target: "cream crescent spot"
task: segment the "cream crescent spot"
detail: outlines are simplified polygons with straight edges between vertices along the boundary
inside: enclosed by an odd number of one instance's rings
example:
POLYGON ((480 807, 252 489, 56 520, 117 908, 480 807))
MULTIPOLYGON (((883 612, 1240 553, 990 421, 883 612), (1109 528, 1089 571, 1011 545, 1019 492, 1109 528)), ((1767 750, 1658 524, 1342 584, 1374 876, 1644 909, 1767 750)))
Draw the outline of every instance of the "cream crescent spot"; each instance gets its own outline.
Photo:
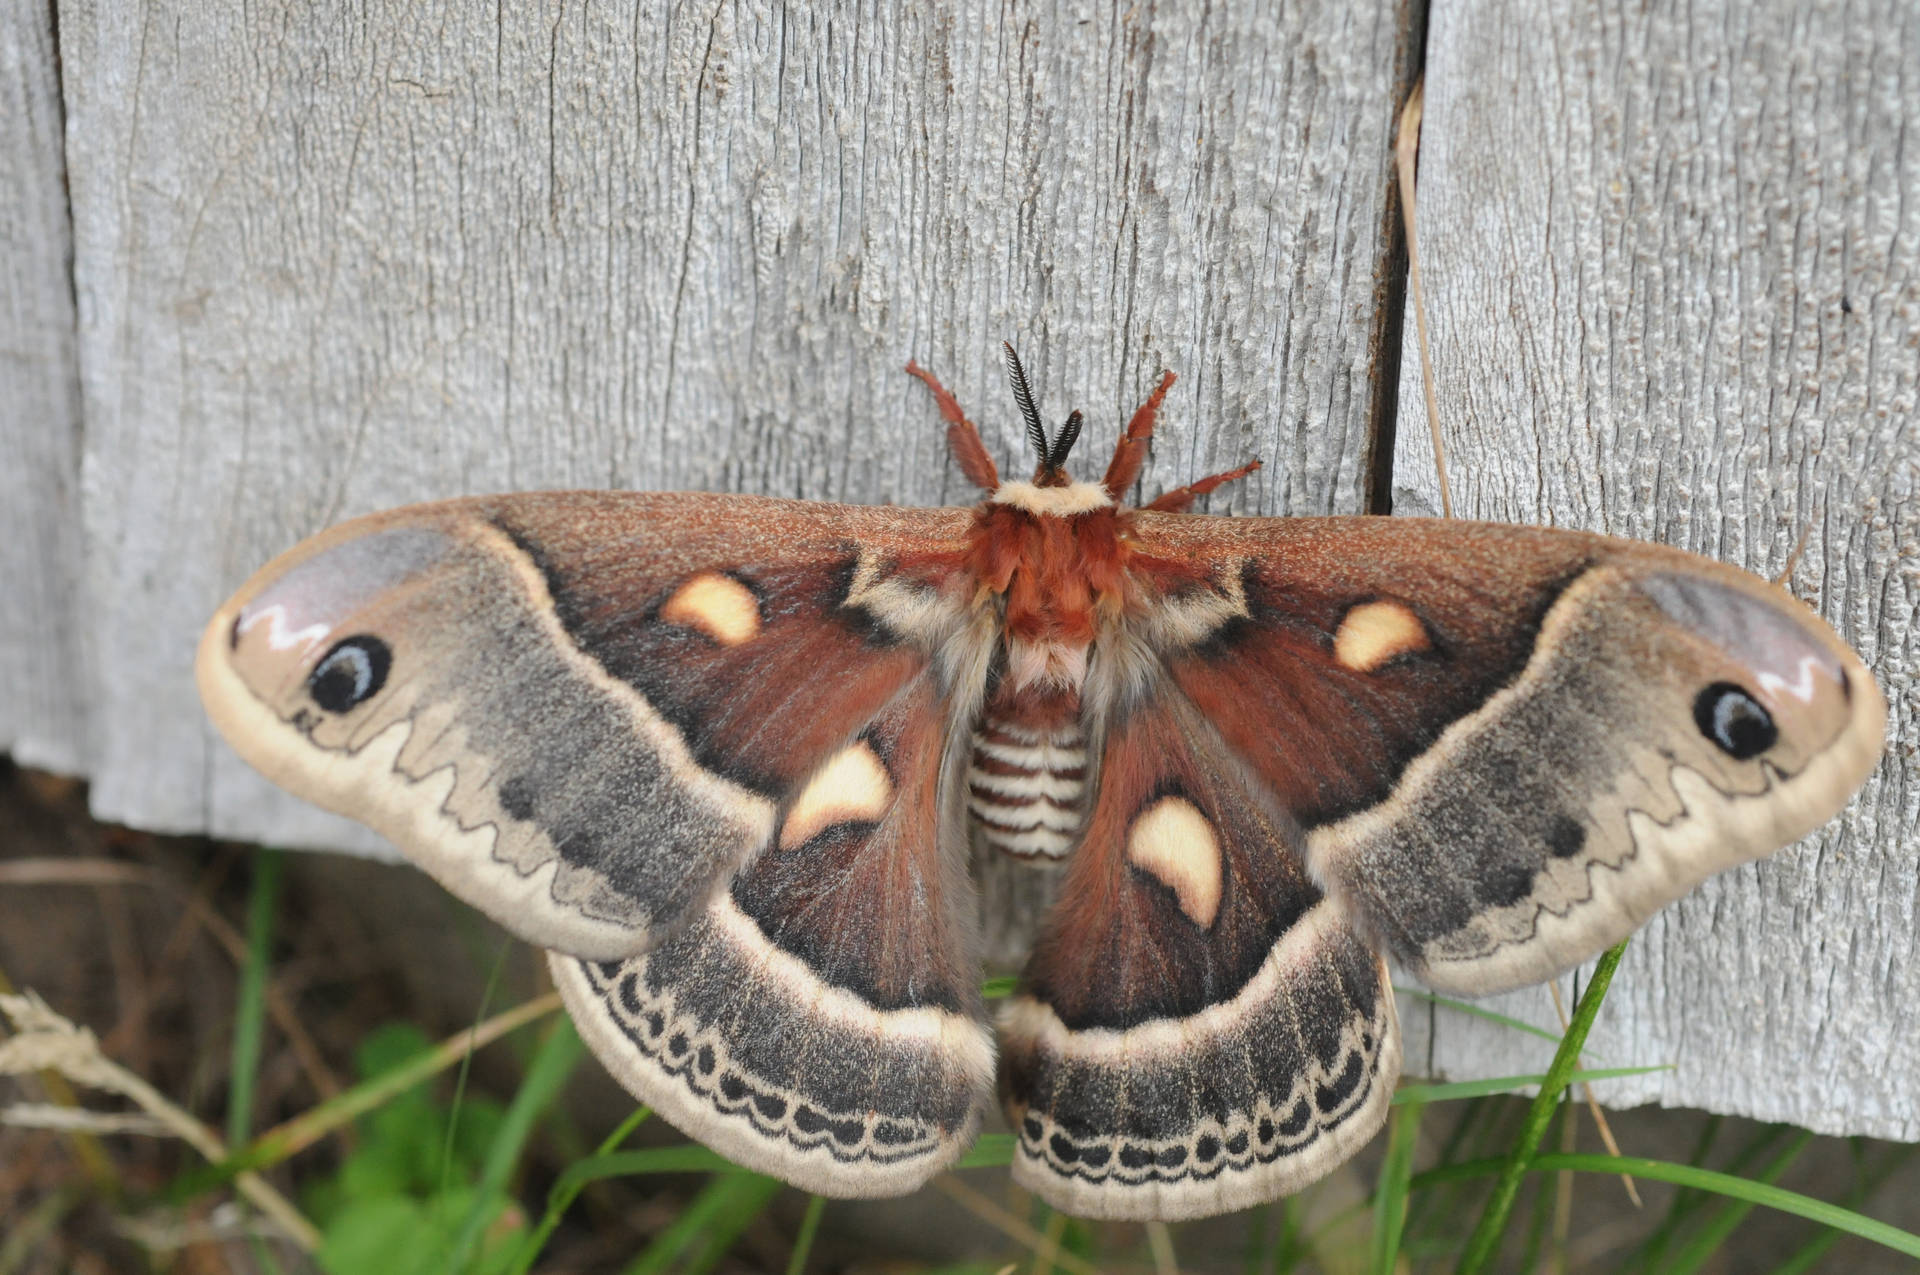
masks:
POLYGON ((1127 841, 1128 860, 1172 891, 1184 915, 1203 928, 1211 926, 1218 912, 1222 886, 1222 863, 1218 841, 1211 823, 1195 805, 1181 797, 1170 796, 1161 798, 1135 819, 1127 841))
POLYGON ((1353 671, 1366 673, 1374 671, 1398 655, 1430 649, 1431 640, 1422 621, 1404 604, 1390 601, 1374 601, 1352 606, 1342 621, 1334 639, 1334 655, 1339 664, 1353 671))
POLYGON ((785 850, 802 844, 827 828, 840 823, 878 820, 890 807, 895 789, 884 767, 869 744, 862 739, 840 750, 810 779, 790 809, 781 829, 779 844, 785 850))
POLYGON ((659 618, 666 623, 697 630, 724 646, 734 646, 750 640, 760 632, 762 622, 758 602, 751 590, 737 580, 717 573, 707 572, 694 576, 673 593, 661 609, 659 618))

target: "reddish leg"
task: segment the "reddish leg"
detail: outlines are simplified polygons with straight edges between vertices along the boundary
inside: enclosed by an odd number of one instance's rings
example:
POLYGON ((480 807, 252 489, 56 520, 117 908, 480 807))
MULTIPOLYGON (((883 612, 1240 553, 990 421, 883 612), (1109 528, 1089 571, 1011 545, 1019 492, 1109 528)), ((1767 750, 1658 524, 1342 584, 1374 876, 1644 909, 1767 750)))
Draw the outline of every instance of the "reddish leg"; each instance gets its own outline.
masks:
POLYGON ((954 459, 965 476, 977 486, 989 492, 997 490, 1000 485, 997 467, 985 447, 975 426, 967 417, 954 396, 929 372, 910 359, 905 366, 906 372, 922 380, 935 397, 940 413, 948 421, 947 438, 954 459))
POLYGON ((1168 512, 1184 512, 1195 499, 1208 494, 1223 484, 1246 476, 1261 467, 1262 461, 1254 460, 1238 468, 1204 478, 1186 486, 1166 492, 1143 508, 1150 510, 1168 512))
POLYGON ((1146 458, 1148 444, 1159 408, 1176 376, 1168 370, 1147 400, 1136 410, 1119 442, 1102 482, 1104 489, 1117 503, 1137 478, 1146 458))

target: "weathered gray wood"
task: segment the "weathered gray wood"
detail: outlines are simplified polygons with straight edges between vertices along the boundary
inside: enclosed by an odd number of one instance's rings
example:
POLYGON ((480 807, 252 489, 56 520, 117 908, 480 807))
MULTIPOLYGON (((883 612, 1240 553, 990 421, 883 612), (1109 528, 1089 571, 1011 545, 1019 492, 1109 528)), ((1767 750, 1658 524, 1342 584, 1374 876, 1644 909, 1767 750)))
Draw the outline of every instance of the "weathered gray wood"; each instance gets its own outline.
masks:
POLYGON ((1003 457, 1021 446, 997 359, 1002 336, 1022 342, 1047 411, 1088 410, 1090 453, 1109 442, 1163 364, 1182 372, 1145 485, 1151 491, 1258 454, 1270 467, 1232 497, 1235 507, 1302 512, 1357 508, 1367 415, 1399 26, 1395 6, 1299 5, 1283 17, 1173 3, 1084 22, 1072 7, 1042 7, 1010 27, 992 4, 880 21, 856 6, 687 5, 629 20, 588 8, 369 5, 353 22, 324 7, 216 4, 181 10, 83 3, 62 14, 91 470, 89 522, 103 735, 93 802, 109 818, 303 844, 334 844, 342 834, 270 792, 210 737, 186 674, 196 629, 218 600, 269 554, 344 516, 429 496, 548 485, 712 488, 851 500, 935 503, 966 497, 924 390, 900 371, 913 355, 964 392, 1003 457))
POLYGON ((23 763, 70 773, 86 769, 89 703, 81 604, 80 418, 71 269, 72 239, 66 204, 60 101, 50 6, 19 0, 0 1, 0 590, 0 748, 23 763))
MULTIPOLYGON (((1920 796, 1913 769, 1920 609, 1920 156, 1907 139, 1920 124, 1920 16, 1897 0, 1838 6, 1777 0, 1622 8, 1519 0, 1453 0, 1432 10, 1419 207, 1440 410, 1458 512, 1469 516, 1586 527, 1681 545, 1772 576, 1782 572, 1871 661, 1893 708, 1889 757, 1844 818, 1790 852, 1714 881, 1652 922, 1629 948, 1592 1049, 1609 1064, 1673 1063, 1675 1072, 1608 1086, 1611 1102, 1655 1100, 1790 1121, 1818 1130, 1920 1139, 1920 955, 1915 948, 1920 796)), ((1547 1055, 1511 1032, 1442 1009, 1410 1044, 1442 1074, 1523 1071, 1547 1055)), ((1434 509, 1431 454, 1409 321, 1396 459, 1396 511, 1434 509)), ((1552 1005, 1536 990, 1493 1006, 1552 1027, 1552 1005)))
MULTIPOLYGON (((25 640, 79 689, 71 715, 100 813, 149 826, 366 850, 372 838, 282 798, 235 761, 204 727, 187 672, 198 624, 265 557, 339 517, 430 496, 537 486, 695 487, 898 503, 965 499, 922 391, 897 369, 912 354, 962 390, 1003 459, 1021 450, 995 361, 1001 336, 1022 341, 1050 414, 1085 407, 1097 452, 1164 364, 1182 371, 1145 484, 1149 492, 1257 454, 1269 468, 1216 509, 1303 513, 1359 509, 1381 315, 1385 187, 1402 24, 1397 3, 1212 7, 1194 1, 1108 12, 961 7, 882 21, 838 7, 765 14, 736 3, 617 16, 590 9, 365 6, 351 18, 298 6, 66 6, 61 13, 86 445, 84 624, 25 640)), ((1913 32, 1887 4, 1862 18, 1671 17, 1493 11, 1474 2, 1435 10, 1425 169, 1444 402, 1459 412, 1452 464, 1470 512, 1602 526, 1777 569, 1809 516, 1814 532, 1796 580, 1879 661, 1902 729, 1911 728, 1912 576, 1891 571, 1894 547, 1913 549, 1913 159, 1894 147, 1916 63, 1913 32), (1808 490, 1727 499, 1717 484, 1745 472, 1805 476, 1808 490), (1563 431, 1524 445, 1499 429, 1517 420, 1563 431)), ((1840 832, 1685 903, 1640 940, 1595 1053, 1684 1064, 1658 1097, 1914 1137, 1915 1040, 1890 1006, 1913 1000, 1914 784, 1890 768, 1840 832)), ((1510 1074, 1539 1061, 1522 1042, 1447 1018, 1434 1039, 1409 1004, 1412 1070, 1510 1074)), ((1398 504, 1413 509, 1425 470, 1417 395, 1403 395, 1398 504)))

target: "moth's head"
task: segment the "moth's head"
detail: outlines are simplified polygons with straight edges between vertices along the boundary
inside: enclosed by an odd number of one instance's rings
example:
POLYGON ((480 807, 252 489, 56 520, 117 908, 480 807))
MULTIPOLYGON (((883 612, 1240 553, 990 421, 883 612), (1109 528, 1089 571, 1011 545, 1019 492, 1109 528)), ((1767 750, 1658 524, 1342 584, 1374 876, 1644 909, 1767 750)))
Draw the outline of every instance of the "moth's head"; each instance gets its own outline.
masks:
POLYGON ((1077 409, 1071 412, 1051 441, 1042 422, 1021 363, 1010 342, 1003 342, 1011 388, 1026 425, 1028 437, 1039 459, 1030 482, 1002 482, 989 499, 989 503, 1015 507, 1031 513, 1070 516, 1113 506, 1113 498, 1101 483, 1072 482, 1064 465, 1082 429, 1082 413, 1077 409))

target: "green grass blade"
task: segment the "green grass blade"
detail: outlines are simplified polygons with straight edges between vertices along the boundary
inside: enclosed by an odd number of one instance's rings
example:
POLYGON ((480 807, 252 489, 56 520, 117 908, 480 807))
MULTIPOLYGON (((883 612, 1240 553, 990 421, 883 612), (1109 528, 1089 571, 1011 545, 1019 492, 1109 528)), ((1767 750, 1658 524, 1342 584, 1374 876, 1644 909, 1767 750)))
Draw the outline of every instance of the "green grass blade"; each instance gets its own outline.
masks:
POLYGON ((1841 1232, 1831 1229, 1823 1229, 1811 1240, 1782 1263, 1773 1268, 1767 1275, 1800 1275, 1819 1270, 1830 1249, 1845 1237, 1841 1232))
POLYGON ((562 1089, 586 1053, 570 1018, 560 1016, 544 1039, 487 1150, 476 1194, 451 1251, 449 1271, 464 1269, 493 1214, 495 1204, 504 1196, 508 1180, 537 1121, 558 1099, 562 1089))
MULTIPOLYGON (((1655 1267, 1694 1211, 1701 1205, 1703 1199, 1692 1191, 1675 1191, 1659 1226, 1637 1246, 1628 1264, 1648 1268, 1655 1267)), ((1725 1118, 1711 1114, 1703 1123, 1695 1144, 1685 1162, 1697 1166, 1703 1167, 1717 1139, 1725 1118)))
POLYGON ((8 1219, 8 1230, 0 1238, 0 1275, 13 1275, 26 1267, 29 1260, 44 1244, 61 1234, 62 1223, 88 1203, 88 1191, 84 1185, 70 1183, 57 1188, 29 1207, 23 1207, 8 1219))
POLYGON ((1249 1211, 1245 1250, 1242 1257, 1241 1268, 1242 1275, 1263 1275, 1266 1268, 1263 1256, 1272 1246, 1270 1235, 1276 1210, 1270 1205, 1249 1211))
MULTIPOLYGON (((586 1183, 582 1181, 570 1184, 563 1180, 556 1183, 549 1193, 547 1205, 539 1222, 528 1236, 507 1275, 526 1275, 570 1206, 586 1183)), ((624 1120, 597 1148, 597 1155, 604 1156, 613 1152, 637 1127, 652 1115, 651 1107, 641 1106, 624 1120)))
MULTIPOLYGON (((1391 1101, 1393 1105, 1424 1104, 1482 1097, 1511 1092, 1545 1083, 1550 1078, 1542 1073, 1492 1078, 1474 1081, 1426 1085, 1417 1084, 1401 1086, 1391 1101)), ((1578 1070, 1571 1073, 1566 1083, 1595 1082, 1672 1070, 1671 1063, 1647 1066, 1578 1070)))
MULTIPOLYGON (((586 1184, 603 1178, 661 1173, 709 1172, 731 1177, 758 1177, 702 1146, 691 1144, 626 1152, 604 1152, 571 1164, 555 1183, 549 1198, 564 1203, 571 1200, 586 1184)), ((955 1168, 1004 1167, 1010 1163, 1015 1143, 1013 1134, 990 1134, 981 1137, 955 1168)), ((541 1242, 553 1228, 542 1219, 541 1242)))
POLYGON ((1391 1275, 1396 1268, 1407 1211, 1408 1190, 1423 1105, 1417 1101, 1401 1103, 1393 1113, 1388 1150, 1382 1167, 1373 1205, 1374 1222, 1369 1268, 1373 1275, 1391 1275))
MULTIPOLYGON (((1493 1105, 1486 1096, 1466 1099, 1466 1109, 1456 1120, 1440 1150, 1437 1165, 1450 1165, 1462 1159, 1466 1142, 1485 1125, 1484 1114, 1493 1105)), ((1457 1193, 1457 1189, 1450 1191, 1436 1191, 1418 1194, 1412 1197, 1404 1227, 1405 1233, 1410 1236, 1425 1234, 1428 1220, 1437 1210, 1449 1218, 1458 1216, 1452 1197, 1457 1193)))
MULTIPOLYGON (((1670 1260, 1670 1252, 1680 1241, 1680 1237, 1695 1220, 1713 1206, 1714 1197, 1690 1190, 1674 1192, 1674 1197, 1658 1228, 1638 1245, 1629 1260, 1629 1265, 1651 1269, 1664 1268, 1670 1260)), ((1723 1167, 1722 1171, 1745 1177, 1751 1175, 1750 1166, 1757 1164, 1794 1132, 1791 1126, 1776 1123, 1763 1126, 1754 1132, 1723 1167)), ((1722 1118, 1714 1115, 1706 1121, 1695 1147, 1686 1162, 1702 1167, 1722 1128, 1722 1118)))
POLYGON ((1395 994, 1417 1000, 1423 1000, 1435 1005, 1488 1021, 1515 1031, 1535 1036, 1557 1045, 1562 1037, 1551 1031, 1473 1003, 1440 995, 1424 989, 1394 985, 1395 994))
POLYGON ((495 1016, 478 1029, 458 1033, 412 1061, 356 1085, 313 1108, 265 1132, 217 1164, 183 1174, 168 1187, 167 1198, 174 1204, 225 1185, 240 1173, 280 1163, 367 1112, 460 1062, 468 1052, 561 1009, 558 993, 550 993, 495 1016))
POLYGON ((772 1178, 756 1174, 734 1178, 728 1193, 728 1205, 720 1210, 702 1237, 701 1247, 684 1266, 685 1275, 705 1275, 716 1268, 738 1240, 739 1236, 765 1212, 776 1195, 785 1188, 785 1184, 772 1178))
POLYGON ((1307 1237, 1303 1208, 1297 1195, 1279 1201, 1280 1228, 1271 1251, 1271 1270, 1283 1273, 1298 1269, 1311 1257, 1311 1247, 1307 1237))
MULTIPOLYGON (((1824 1229, 1771 1271, 1768 1275, 1799 1275, 1817 1269, 1829 1250, 1845 1236, 1836 1229, 1824 1229)), ((1850 1207, 1857 1207, 1881 1187, 1890 1176, 1920 1152, 1920 1146, 1908 1145, 1897 1149, 1881 1158, 1880 1164, 1858 1181, 1847 1194, 1850 1207)))
MULTIPOLYGON (((1477 1105, 1486 1098, 1542 1084, 1547 1078, 1543 1073, 1493 1078, 1477 1081, 1427 1085, 1406 1085, 1397 1090, 1390 1104, 1396 1108, 1448 1101, 1467 1101, 1477 1105)), ((1568 1084, 1592 1082, 1669 1070, 1671 1065, 1579 1070, 1569 1077, 1568 1084)), ((1440 1164, 1449 1164, 1457 1159, 1474 1123, 1471 1108, 1469 1114, 1456 1125, 1440 1155, 1440 1164)), ((1428 1192, 1411 1200, 1402 1223, 1402 1232, 1412 1229, 1433 1207, 1433 1199, 1438 1193, 1428 1192)), ((1368 1205, 1362 1201, 1341 1210, 1325 1221, 1315 1234, 1337 1229, 1368 1205)))
POLYGON ((1035 1207, 1040 1216, 1044 1218, 1044 1225, 1041 1230, 1042 1241, 1035 1251, 1034 1260, 1030 1268, 1031 1275, 1051 1275, 1056 1269, 1068 1221, 1066 1216, 1036 1198, 1035 1207))
MULTIPOLYGON (((1614 1175, 1625 1174, 1735 1198, 1809 1220, 1869 1241, 1908 1256, 1920 1258, 1920 1235, 1859 1214, 1854 1210, 1743 1177, 1684 1164, 1640 1158, 1578 1153, 1549 1153, 1536 1156, 1528 1166, 1528 1172, 1549 1173, 1563 1170, 1614 1175)), ((1440 1167, 1415 1175, 1408 1187, 1415 1193, 1437 1184, 1499 1174, 1506 1168, 1506 1159, 1487 1159, 1440 1167)))
POLYGON ((232 1147, 246 1143, 252 1127, 255 1090, 264 1034, 266 992, 270 973, 270 953, 282 865, 279 852, 264 847, 255 853, 248 910, 248 948, 239 986, 230 1064, 231 1074, 226 1123, 227 1141, 232 1147))
POLYGON ((702 1146, 687 1144, 678 1146, 596 1155, 570 1165, 556 1182, 555 1191, 567 1186, 574 1189, 604 1178, 662 1173, 701 1173, 741 1174, 749 1172, 702 1146))
POLYGON ((623 1275, 656 1275, 675 1266, 684 1253, 689 1256, 680 1268, 692 1275, 712 1268, 742 1232, 764 1209, 783 1185, 775 1179, 740 1171, 719 1176, 702 1189, 673 1222, 625 1270, 623 1275))
MULTIPOLYGON (((460 1059, 441 1152, 440 1188, 444 1191, 449 1185, 460 1117, 471 1072, 473 1051, 467 1050, 460 1059)), ((513 940, 507 939, 496 945, 496 954, 480 999, 475 1022, 484 1021, 500 981, 513 940)))
MULTIPOLYGON (((1513 1269, 1524 1271, 1549 1269, 1549 1264, 1542 1261, 1541 1253, 1549 1241, 1555 1198, 1554 1183, 1548 1174, 1533 1181, 1531 1207, 1519 1259, 1513 1269)), ((1570 1091, 1563 1091, 1561 1099, 1556 1105, 1542 1144, 1550 1146, 1557 1145, 1565 1134, 1571 1095, 1570 1091)))
POLYGON ((1460 1271, 1472 1275, 1486 1268, 1498 1248, 1517 1191, 1567 1085, 1626 946, 1626 939, 1600 956, 1589 985, 1575 1007, 1570 1026, 1561 1041, 1546 1077, 1528 1112, 1526 1123, 1463 1254, 1460 1271))
MULTIPOLYGON (((1726 1240, 1755 1207, 1751 1200, 1722 1201, 1699 1234, 1683 1246, 1672 1261, 1663 1265, 1663 1269, 1678 1275, 1697 1271, 1725 1244, 1726 1240)), ((1810 1131, 1798 1130, 1797 1137, 1756 1176, 1750 1180, 1767 1184, 1773 1184, 1809 1146, 1815 1137, 1810 1131)))
POLYGON ((815 1195, 810 1197, 809 1204, 794 1242, 786 1269, 786 1275, 803 1275, 826 1203, 825 1197, 815 1195))
POLYGON ((249 1251, 262 1275, 283 1275, 283 1268, 275 1258, 272 1251, 262 1236, 257 1233, 251 1233, 247 1236, 249 1251))

